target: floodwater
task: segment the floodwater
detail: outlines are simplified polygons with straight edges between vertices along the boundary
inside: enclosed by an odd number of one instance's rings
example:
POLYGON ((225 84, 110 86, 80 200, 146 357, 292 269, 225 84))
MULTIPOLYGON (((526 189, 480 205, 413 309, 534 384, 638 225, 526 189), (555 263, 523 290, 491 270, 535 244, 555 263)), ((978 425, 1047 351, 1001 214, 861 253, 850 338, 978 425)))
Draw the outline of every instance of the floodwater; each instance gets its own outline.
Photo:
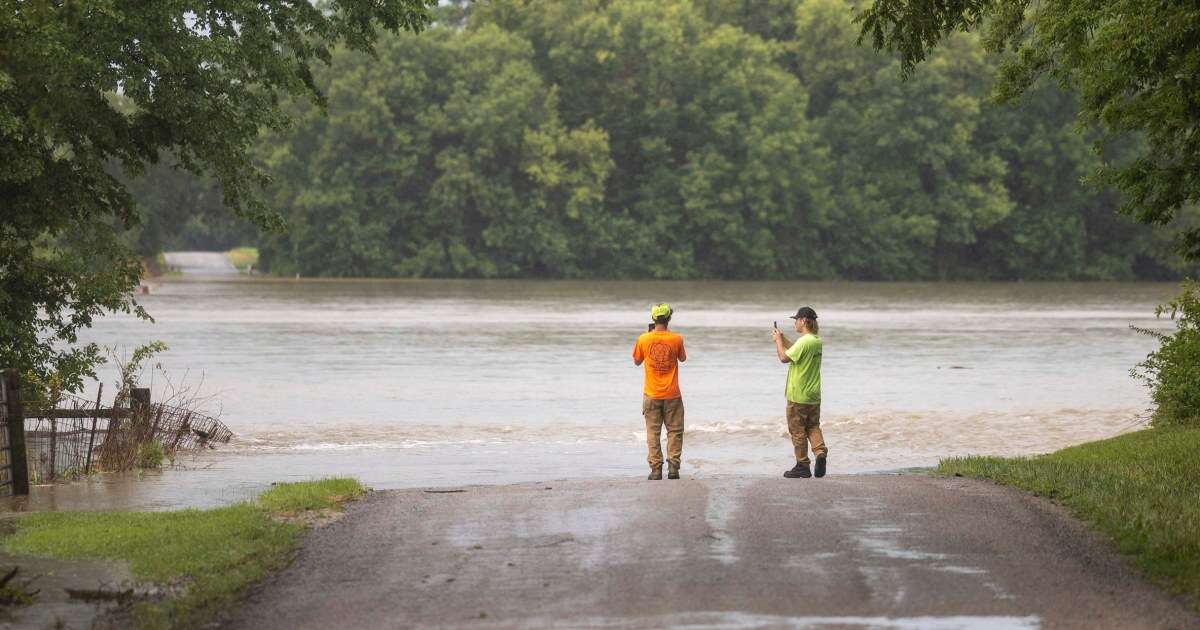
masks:
MULTIPOLYGON (((640 414, 641 372, 629 359, 634 338, 645 330, 650 304, 668 300, 677 311, 671 327, 685 336, 689 359, 680 376, 686 411, 684 475, 777 475, 792 464, 784 417, 784 366, 777 361, 769 332, 773 320, 785 329, 799 304, 818 310, 824 344, 822 423, 830 450, 831 475, 934 465, 940 457, 970 454, 1019 455, 1041 453, 1135 429, 1144 422, 1149 395, 1128 370, 1156 346, 1154 339, 1131 330, 1130 325, 1169 330, 1170 320, 1156 320, 1152 309, 1175 293, 1175 285, 1158 283, 954 284, 494 281, 320 281, 210 278, 159 282, 140 300, 157 323, 115 315, 100 320, 84 340, 126 348, 157 338, 171 346, 158 360, 175 387, 189 386, 213 397, 207 408, 235 430, 235 441, 214 451, 181 458, 176 469, 37 489, 31 508, 164 508, 217 505, 252 496, 273 482, 352 474, 374 488, 457 486, 586 477, 641 476, 646 472, 644 430, 640 414)), ((170 386, 161 373, 149 384, 159 393, 170 386)))

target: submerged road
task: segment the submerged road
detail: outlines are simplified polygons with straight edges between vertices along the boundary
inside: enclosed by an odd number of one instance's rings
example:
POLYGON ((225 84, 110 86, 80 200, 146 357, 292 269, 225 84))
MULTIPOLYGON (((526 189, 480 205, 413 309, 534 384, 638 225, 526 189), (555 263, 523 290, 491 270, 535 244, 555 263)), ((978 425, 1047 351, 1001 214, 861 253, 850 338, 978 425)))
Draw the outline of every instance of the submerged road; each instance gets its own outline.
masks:
POLYGON ((225 252, 186 251, 164 252, 164 260, 168 268, 176 270, 187 276, 236 276, 239 272, 229 259, 225 252))
POLYGON ((667 481, 619 480, 463 488, 461 492, 381 491, 350 507, 342 520, 312 532, 294 564, 258 589, 228 625, 237 628, 556 627, 647 628, 892 628, 908 630, 1074 628, 1200 628, 1200 617, 1179 601, 1146 584, 1103 541, 1057 507, 1014 491, 982 482, 911 475, 856 475, 804 480, 737 478, 667 481))

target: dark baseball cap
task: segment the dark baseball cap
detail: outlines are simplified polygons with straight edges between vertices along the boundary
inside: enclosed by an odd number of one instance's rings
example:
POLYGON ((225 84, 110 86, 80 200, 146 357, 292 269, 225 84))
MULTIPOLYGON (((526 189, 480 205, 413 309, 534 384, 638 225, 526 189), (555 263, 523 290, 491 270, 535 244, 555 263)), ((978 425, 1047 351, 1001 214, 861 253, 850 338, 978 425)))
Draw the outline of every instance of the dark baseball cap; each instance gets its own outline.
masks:
POLYGON ((794 316, 790 316, 791 319, 799 319, 804 318, 816 320, 817 318, 817 313, 811 308, 806 306, 798 309, 797 313, 794 316))

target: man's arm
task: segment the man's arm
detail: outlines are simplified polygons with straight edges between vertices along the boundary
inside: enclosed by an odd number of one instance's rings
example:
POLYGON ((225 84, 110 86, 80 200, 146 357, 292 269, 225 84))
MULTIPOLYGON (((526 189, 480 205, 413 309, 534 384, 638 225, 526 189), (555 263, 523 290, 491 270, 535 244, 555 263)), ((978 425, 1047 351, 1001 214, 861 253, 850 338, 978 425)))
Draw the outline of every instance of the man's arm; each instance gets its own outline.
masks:
POLYGON ((679 352, 677 358, 679 362, 686 362, 687 358, 686 349, 681 338, 679 352))
POLYGON ((635 366, 640 366, 644 360, 644 356, 642 352, 639 344, 635 342, 632 353, 633 362, 635 366))
POLYGON ((791 346, 791 342, 777 329, 773 329, 773 335, 776 347, 778 357, 781 363, 789 363, 791 360, 786 353, 787 348, 791 346))

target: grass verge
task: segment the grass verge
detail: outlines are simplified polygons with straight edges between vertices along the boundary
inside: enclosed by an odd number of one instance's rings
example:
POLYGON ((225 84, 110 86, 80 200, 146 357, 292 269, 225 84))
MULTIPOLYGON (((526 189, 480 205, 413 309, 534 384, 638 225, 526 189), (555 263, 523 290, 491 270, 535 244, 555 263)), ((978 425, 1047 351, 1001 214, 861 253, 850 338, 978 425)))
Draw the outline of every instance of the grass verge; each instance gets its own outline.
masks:
POLYGON ((1187 596, 1195 606, 1200 606, 1200 429, 1163 429, 1149 429, 1104 440, 1080 445, 1045 455, 1027 458, 971 457, 942 460, 936 473, 987 479, 1026 490, 1064 505, 1077 516, 1111 538, 1119 551, 1130 555, 1150 579, 1173 592, 1187 596))
POLYGON ((275 514, 290 514, 311 510, 336 509, 343 503, 360 498, 365 493, 365 489, 356 479, 342 478, 329 478, 311 482, 277 484, 260 496, 258 502, 261 507, 275 514))
POLYGON ((220 613, 236 605, 240 593, 253 582, 286 565, 301 539, 304 526, 278 520, 275 516, 313 509, 340 509, 341 502, 361 496, 366 490, 354 479, 328 479, 317 481, 274 485, 259 500, 216 509, 150 513, 136 512, 72 512, 32 514, 15 519, 14 532, 3 541, 5 551, 69 559, 102 558, 125 561, 138 579, 179 587, 179 596, 163 600, 137 603, 130 612, 139 627, 151 629, 198 627, 215 619, 220 613))

